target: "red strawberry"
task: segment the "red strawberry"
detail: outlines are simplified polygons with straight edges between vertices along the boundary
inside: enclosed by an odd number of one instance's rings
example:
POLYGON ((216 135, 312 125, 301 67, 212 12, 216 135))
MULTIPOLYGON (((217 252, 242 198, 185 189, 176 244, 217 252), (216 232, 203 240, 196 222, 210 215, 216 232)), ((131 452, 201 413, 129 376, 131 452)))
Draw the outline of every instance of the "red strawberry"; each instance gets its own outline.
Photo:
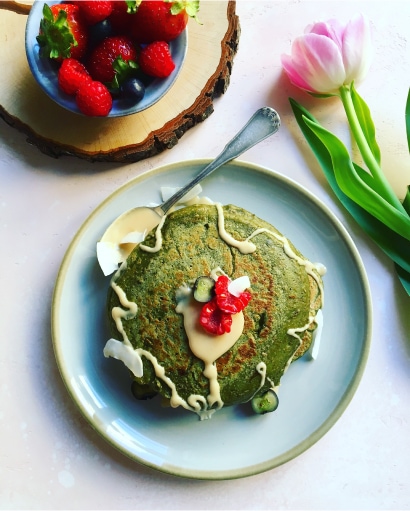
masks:
POLYGON ((113 7, 113 2, 110 0, 72 0, 72 4, 76 4, 79 6, 85 21, 89 25, 93 25, 107 18, 112 13, 113 7))
POLYGON ((112 107, 112 97, 109 91, 105 85, 98 81, 94 81, 90 80, 83 83, 78 90, 76 96, 76 100, 78 107, 82 113, 88 116, 98 116, 100 117, 107 116, 112 107))
POLYGON ((170 75, 175 68, 175 64, 172 59, 168 44, 163 41, 156 41, 141 49, 138 62, 140 66, 141 71, 149 76, 161 78, 164 78, 170 75))
POLYGON ((137 42, 148 43, 155 41, 164 41, 168 42, 179 36, 185 28, 190 16, 196 18, 199 8, 199 1, 142 0, 138 8, 132 28, 132 36, 137 42))
POLYGON ((118 57, 121 57, 124 62, 135 62, 137 58, 137 52, 131 40, 124 36, 112 36, 104 39, 99 45, 95 47, 90 56, 87 67, 89 72, 93 79, 105 83, 109 83, 113 81, 115 76, 115 70, 113 64, 118 57))
POLYGON ((113 33, 120 35, 129 35, 131 27, 135 20, 136 7, 131 7, 129 1, 123 0, 113 0, 112 5, 113 9, 111 14, 108 19, 110 21, 113 33))
POLYGON ((75 95, 82 84, 87 81, 91 81, 91 77, 83 64, 77 60, 72 58, 68 58, 63 60, 58 72, 58 80, 59 86, 64 93, 71 95, 75 95))
POLYGON ((43 12, 43 17, 40 23, 40 29, 37 38, 40 48, 40 56, 60 60, 64 58, 72 57, 81 60, 85 53, 88 40, 87 30, 78 5, 68 4, 55 4, 50 7, 44 3, 43 12))

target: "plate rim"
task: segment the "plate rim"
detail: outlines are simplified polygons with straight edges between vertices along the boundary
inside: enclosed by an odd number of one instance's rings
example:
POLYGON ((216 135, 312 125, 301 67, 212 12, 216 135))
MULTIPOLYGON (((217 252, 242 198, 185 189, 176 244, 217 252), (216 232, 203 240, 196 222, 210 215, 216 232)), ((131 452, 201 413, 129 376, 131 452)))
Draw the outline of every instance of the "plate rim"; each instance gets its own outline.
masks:
POLYGON ((268 471, 296 458, 311 447, 333 427, 347 408, 358 388, 365 370, 370 350, 372 335, 372 300, 370 286, 362 258, 349 232, 333 212, 323 202, 304 186, 293 179, 268 167, 238 159, 233 160, 229 164, 244 168, 248 171, 256 172, 282 182, 303 195, 321 210, 338 231, 348 248, 360 277, 365 315, 365 332, 359 362, 345 391, 327 418, 306 438, 281 454, 263 462, 236 469, 218 470, 188 470, 166 462, 160 465, 129 452, 96 425, 75 393, 75 389, 69 383, 69 379, 61 359, 58 335, 58 307, 64 288, 66 273, 81 237, 88 227, 106 206, 129 189, 137 186, 148 178, 194 165, 205 165, 212 161, 211 157, 210 158, 187 159, 162 165, 145 171, 121 185, 100 202, 82 223, 69 243, 61 262, 56 278, 51 303, 51 333, 53 349, 57 365, 64 384, 75 404, 85 419, 100 436, 119 452, 135 462, 163 473, 190 479, 213 480, 226 480, 247 477, 268 471))

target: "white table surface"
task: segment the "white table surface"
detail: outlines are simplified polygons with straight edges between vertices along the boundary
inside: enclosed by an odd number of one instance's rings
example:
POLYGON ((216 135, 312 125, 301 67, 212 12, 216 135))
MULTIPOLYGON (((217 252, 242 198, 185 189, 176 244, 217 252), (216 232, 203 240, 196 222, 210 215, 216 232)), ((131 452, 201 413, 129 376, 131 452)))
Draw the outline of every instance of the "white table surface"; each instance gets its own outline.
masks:
POLYGON ((359 11, 369 15, 374 31, 376 53, 369 76, 358 89, 372 109, 386 173, 401 198, 410 179, 410 160, 405 139, 404 110, 410 78, 410 2, 404 1, 237 1, 242 33, 229 87, 225 95, 215 101, 215 111, 206 121, 187 132, 175 148, 136 164, 89 163, 68 156, 57 160, 44 155, 25 141, 25 136, 0 121, 0 181, 1 325, 2 339, 0 357, 0 509, 410 509, 410 302, 394 274, 391 262, 356 225, 336 200, 303 139, 292 116, 287 99, 291 95, 310 108, 314 114, 348 141, 341 106, 339 102, 313 99, 291 87, 281 71, 280 56, 310 22, 335 16, 345 21, 359 11), (91 211, 119 186, 140 173, 163 164, 192 158, 213 157, 258 107, 272 105, 282 116, 281 132, 247 152, 242 159, 277 170, 300 183, 322 200, 346 226, 360 252, 368 275, 373 303, 373 338, 367 366, 359 388, 344 414, 327 434, 298 458, 270 471, 244 479, 214 482, 174 478, 135 463, 107 444, 83 418, 64 387, 55 362, 50 333, 50 306, 56 275, 69 242, 91 211))

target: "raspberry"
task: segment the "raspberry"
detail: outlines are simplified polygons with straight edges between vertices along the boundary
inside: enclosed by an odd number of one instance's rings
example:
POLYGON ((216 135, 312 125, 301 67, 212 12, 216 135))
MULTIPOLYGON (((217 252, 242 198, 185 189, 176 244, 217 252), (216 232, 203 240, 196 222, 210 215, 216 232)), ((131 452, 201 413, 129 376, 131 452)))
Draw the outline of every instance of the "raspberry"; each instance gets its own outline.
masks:
POLYGON ((210 301, 208 302, 202 307, 199 320, 201 325, 203 326, 206 331, 212 334, 219 335, 230 332, 232 323, 232 315, 224 312, 219 308, 215 297, 210 301))
POLYGON ((58 72, 58 83, 61 90, 67 94, 71 95, 75 95, 82 84, 87 81, 92 80, 88 72, 83 64, 77 60, 73 58, 68 58, 63 60, 58 72))
POLYGON ((217 295, 217 302, 220 309, 226 313, 235 314, 241 311, 246 307, 249 302, 251 298, 251 294, 247 292, 243 292, 238 298, 228 292, 217 295))
POLYGON ((170 75, 175 68, 175 64, 170 53, 169 46, 165 41, 156 41, 141 49, 139 60, 141 71, 150 76, 160 78, 164 78, 170 75))
POLYGON ((248 304, 251 298, 251 294, 248 292, 242 292, 239 297, 232 295, 228 290, 228 286, 230 281, 228 277, 222 275, 218 277, 218 278, 215 284, 216 299, 218 306, 222 311, 226 313, 235 314, 243 310, 248 304))
POLYGON ((220 275, 217 279, 215 283, 215 293, 220 294, 228 291, 228 287, 230 280, 228 277, 224 275, 220 275))
POLYGON ((210 301, 206 303, 201 310, 199 321, 205 330, 211 334, 220 335, 230 332, 232 323, 232 315, 242 311, 248 304, 251 298, 251 293, 244 291, 238 297, 232 294, 228 290, 228 286, 231 280, 226 276, 221 274, 216 281, 214 287, 215 296, 210 301))
POLYGON ((77 104, 82 113, 88 116, 107 116, 112 107, 112 97, 109 91, 105 85, 98 81, 92 81, 92 80, 84 83, 78 90, 76 97, 77 104))

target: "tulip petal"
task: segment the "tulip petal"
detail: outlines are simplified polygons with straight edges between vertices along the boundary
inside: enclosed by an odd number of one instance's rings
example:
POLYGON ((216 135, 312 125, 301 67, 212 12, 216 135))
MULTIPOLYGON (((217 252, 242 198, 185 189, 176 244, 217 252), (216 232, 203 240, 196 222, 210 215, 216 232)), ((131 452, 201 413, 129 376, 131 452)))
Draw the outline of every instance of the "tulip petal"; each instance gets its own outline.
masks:
POLYGON ((336 93, 344 82, 345 78, 345 72, 342 57, 338 47, 332 40, 327 37, 310 33, 295 39, 291 51, 291 58, 282 59, 282 64, 289 77, 294 84, 311 92, 322 93, 336 93), (306 86, 298 85, 303 82, 306 86))
POLYGON ((346 26, 343 36, 343 59, 346 72, 346 84, 352 81, 359 82, 364 79, 369 70, 373 54, 373 49, 371 29, 369 21, 362 15, 357 15, 346 26))
POLYGON ((282 54, 281 59, 282 65, 292 84, 304 90, 311 92, 315 92, 305 80, 301 77, 299 66, 295 65, 293 60, 291 56, 286 54, 282 54))
POLYGON ((293 84, 309 92, 326 95, 337 94, 340 88, 353 82, 359 83, 366 75, 370 67, 373 50, 370 26, 368 21, 363 15, 359 14, 352 19, 347 25, 342 25, 337 19, 332 19, 325 22, 317 22, 305 30, 305 35, 299 37, 293 42, 290 55, 282 55, 282 65, 293 84))
POLYGON ((343 39, 344 27, 339 21, 335 19, 331 19, 326 22, 317 22, 310 28, 310 32, 318 35, 322 35, 327 37, 335 42, 335 43, 339 48, 342 52, 342 43, 343 39))

